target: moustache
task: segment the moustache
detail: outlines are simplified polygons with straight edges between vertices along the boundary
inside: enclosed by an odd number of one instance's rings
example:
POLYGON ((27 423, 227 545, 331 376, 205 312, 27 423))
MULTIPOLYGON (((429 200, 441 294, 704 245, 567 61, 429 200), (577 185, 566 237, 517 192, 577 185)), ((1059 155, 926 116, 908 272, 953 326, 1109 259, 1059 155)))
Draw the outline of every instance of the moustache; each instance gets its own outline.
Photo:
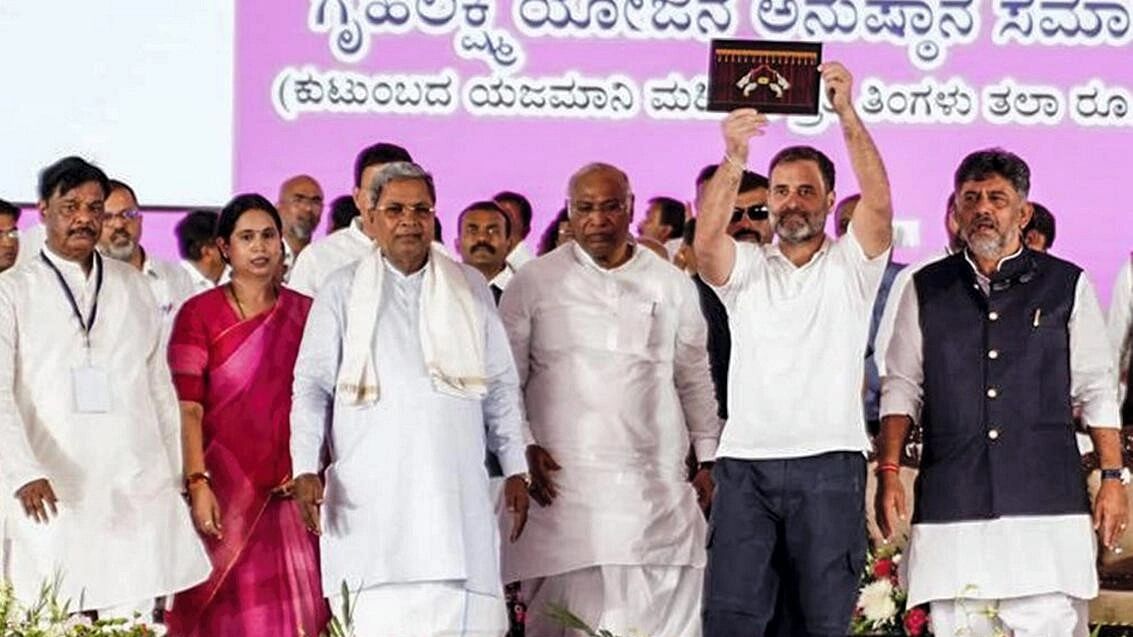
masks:
POLYGON ((123 229, 119 229, 114 231, 111 236, 111 239, 117 239, 121 238, 126 239, 130 239, 129 233, 123 229))
POLYGON ((762 236, 760 232, 755 230, 745 229, 736 232, 733 237, 738 240, 746 240, 750 239, 756 242, 762 242, 762 236))
POLYGON ((85 226, 83 227, 74 228, 67 231, 67 237, 76 236, 85 236, 90 238, 94 238, 96 234, 94 228, 85 226))
POLYGON ((494 247, 488 244, 484 243, 478 243, 473 246, 470 251, 474 253, 478 250, 482 249, 487 250, 490 254, 494 255, 498 252, 494 247))

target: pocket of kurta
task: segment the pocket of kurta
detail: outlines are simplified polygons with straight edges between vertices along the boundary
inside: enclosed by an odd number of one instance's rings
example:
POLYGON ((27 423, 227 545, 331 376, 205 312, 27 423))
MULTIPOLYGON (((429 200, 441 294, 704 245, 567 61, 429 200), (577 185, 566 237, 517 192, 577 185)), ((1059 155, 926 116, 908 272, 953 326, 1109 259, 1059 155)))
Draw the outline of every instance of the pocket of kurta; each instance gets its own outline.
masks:
POLYGON ((659 301, 650 300, 638 297, 621 298, 617 303, 617 316, 613 318, 617 323, 617 341, 614 347, 617 351, 649 358, 655 358, 657 354, 657 339, 655 334, 661 322, 660 317, 662 305, 659 301))

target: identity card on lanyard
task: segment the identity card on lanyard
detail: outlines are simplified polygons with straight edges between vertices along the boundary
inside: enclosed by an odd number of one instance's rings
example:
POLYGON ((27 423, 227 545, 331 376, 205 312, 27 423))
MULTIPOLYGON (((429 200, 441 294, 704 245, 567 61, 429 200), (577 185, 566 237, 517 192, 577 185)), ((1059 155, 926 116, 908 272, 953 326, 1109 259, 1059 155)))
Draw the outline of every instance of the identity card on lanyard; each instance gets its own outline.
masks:
POLYGON ((83 334, 85 352, 83 363, 71 370, 75 409, 79 413, 107 413, 111 406, 109 375, 104 367, 94 365, 91 350, 91 332, 97 317, 98 303, 103 281, 103 267, 100 254, 94 253, 95 267, 97 271, 95 293, 89 316, 84 318, 73 293, 62 274, 52 261, 41 250, 40 257, 54 272, 79 324, 83 334))

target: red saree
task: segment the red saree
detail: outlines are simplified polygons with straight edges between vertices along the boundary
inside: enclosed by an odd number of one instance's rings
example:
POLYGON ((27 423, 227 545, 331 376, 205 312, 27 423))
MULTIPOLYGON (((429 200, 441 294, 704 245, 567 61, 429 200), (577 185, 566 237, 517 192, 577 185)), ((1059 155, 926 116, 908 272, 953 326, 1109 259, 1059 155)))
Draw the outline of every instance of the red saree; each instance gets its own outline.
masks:
POLYGON ((223 539, 205 538, 214 570, 207 582, 177 595, 166 619, 171 637, 274 636, 318 636, 329 617, 320 582, 316 537, 306 531, 295 501, 271 496, 271 491, 290 477, 289 420, 293 369, 311 299, 283 288, 273 308, 248 320, 240 320, 229 304, 221 287, 196 296, 184 304, 174 323, 168 354, 179 400, 202 403, 205 462, 222 515, 223 539))

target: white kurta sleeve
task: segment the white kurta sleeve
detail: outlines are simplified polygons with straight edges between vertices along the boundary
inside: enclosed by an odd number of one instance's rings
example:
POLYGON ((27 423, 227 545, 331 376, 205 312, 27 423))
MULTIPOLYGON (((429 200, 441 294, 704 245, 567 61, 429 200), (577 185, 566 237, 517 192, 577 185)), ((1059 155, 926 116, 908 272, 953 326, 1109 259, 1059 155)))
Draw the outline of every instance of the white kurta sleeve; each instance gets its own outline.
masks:
POLYGON ((480 285, 482 305, 485 309, 485 360, 487 380, 487 392, 482 404, 484 420, 487 428, 487 449, 497 455, 504 475, 511 476, 528 472, 518 376, 505 330, 495 309, 491 294, 486 285, 480 285))
MULTIPOLYGON (((1114 284, 1108 318, 1108 331, 1112 345, 1118 356, 1119 374, 1126 372, 1133 347, 1133 259, 1127 259, 1122 267, 1114 284)), ((1123 379, 1127 385, 1131 379, 1123 379)))
POLYGON ((903 290, 907 287, 911 280, 912 276, 918 269, 913 266, 908 266, 899 271, 894 279, 880 319, 874 341, 874 359, 880 377, 885 374, 885 362, 889 343, 893 333, 897 309, 903 294, 903 290))
POLYGON ((1095 290, 1083 272, 1079 277, 1076 288, 1074 306, 1069 322, 1071 381, 1071 396, 1074 404, 1081 407, 1082 419, 1089 427, 1119 428, 1121 423, 1117 388, 1116 357, 1106 332, 1105 322, 1095 290))
POLYGON ((719 286, 713 285, 706 280, 705 281, 709 286, 715 292, 731 316, 735 308, 735 302, 740 292, 746 287, 752 276, 752 270, 757 260, 762 263, 762 256, 758 254, 762 247, 745 242, 736 242, 730 237, 728 238, 735 243, 735 256, 732 269, 725 283, 719 286))
POLYGON ((15 377, 17 361, 18 324, 16 310, 17 301, 10 286, 0 286, 0 467, 5 483, 14 491, 34 480, 50 477, 36 459, 27 436, 26 429, 15 400, 15 377))
POLYGON ((910 284, 904 286, 897 304, 893 322, 893 327, 886 353, 885 373, 881 376, 882 388, 880 413, 882 417, 889 415, 906 415, 918 422, 923 404, 923 341, 919 318, 919 305, 915 286, 910 284))
MULTIPOLYGON (((163 447, 167 453, 171 476, 182 476, 182 441, 179 403, 169 367, 167 354, 168 336, 160 321, 155 321, 153 328, 155 338, 146 360, 148 385, 158 421, 163 447)), ((152 308, 148 315, 157 317, 156 309, 152 308)), ((148 295, 145 302, 152 303, 148 295)))
POLYGON ((527 444, 538 444, 531 431, 526 415, 526 410, 523 398, 523 392, 527 382, 530 365, 531 340, 532 336, 532 311, 527 294, 527 282, 529 278, 520 274, 512 279, 500 298, 499 315, 510 346, 518 381, 520 418, 523 435, 527 444))
POLYGON ((676 337, 674 367, 675 383, 691 442, 698 461, 703 462, 714 459, 719 440, 722 424, 717 414, 717 404, 710 374, 707 347, 707 325, 700 309, 698 292, 692 279, 686 277, 679 291, 678 326, 676 337))
POLYGON ((291 417, 291 435, 290 446, 293 476, 317 472, 321 469, 321 455, 327 432, 332 423, 336 378, 341 362, 342 342, 345 331, 344 315, 349 283, 352 279, 349 272, 343 271, 343 276, 336 276, 316 295, 307 319, 294 371, 291 417))

